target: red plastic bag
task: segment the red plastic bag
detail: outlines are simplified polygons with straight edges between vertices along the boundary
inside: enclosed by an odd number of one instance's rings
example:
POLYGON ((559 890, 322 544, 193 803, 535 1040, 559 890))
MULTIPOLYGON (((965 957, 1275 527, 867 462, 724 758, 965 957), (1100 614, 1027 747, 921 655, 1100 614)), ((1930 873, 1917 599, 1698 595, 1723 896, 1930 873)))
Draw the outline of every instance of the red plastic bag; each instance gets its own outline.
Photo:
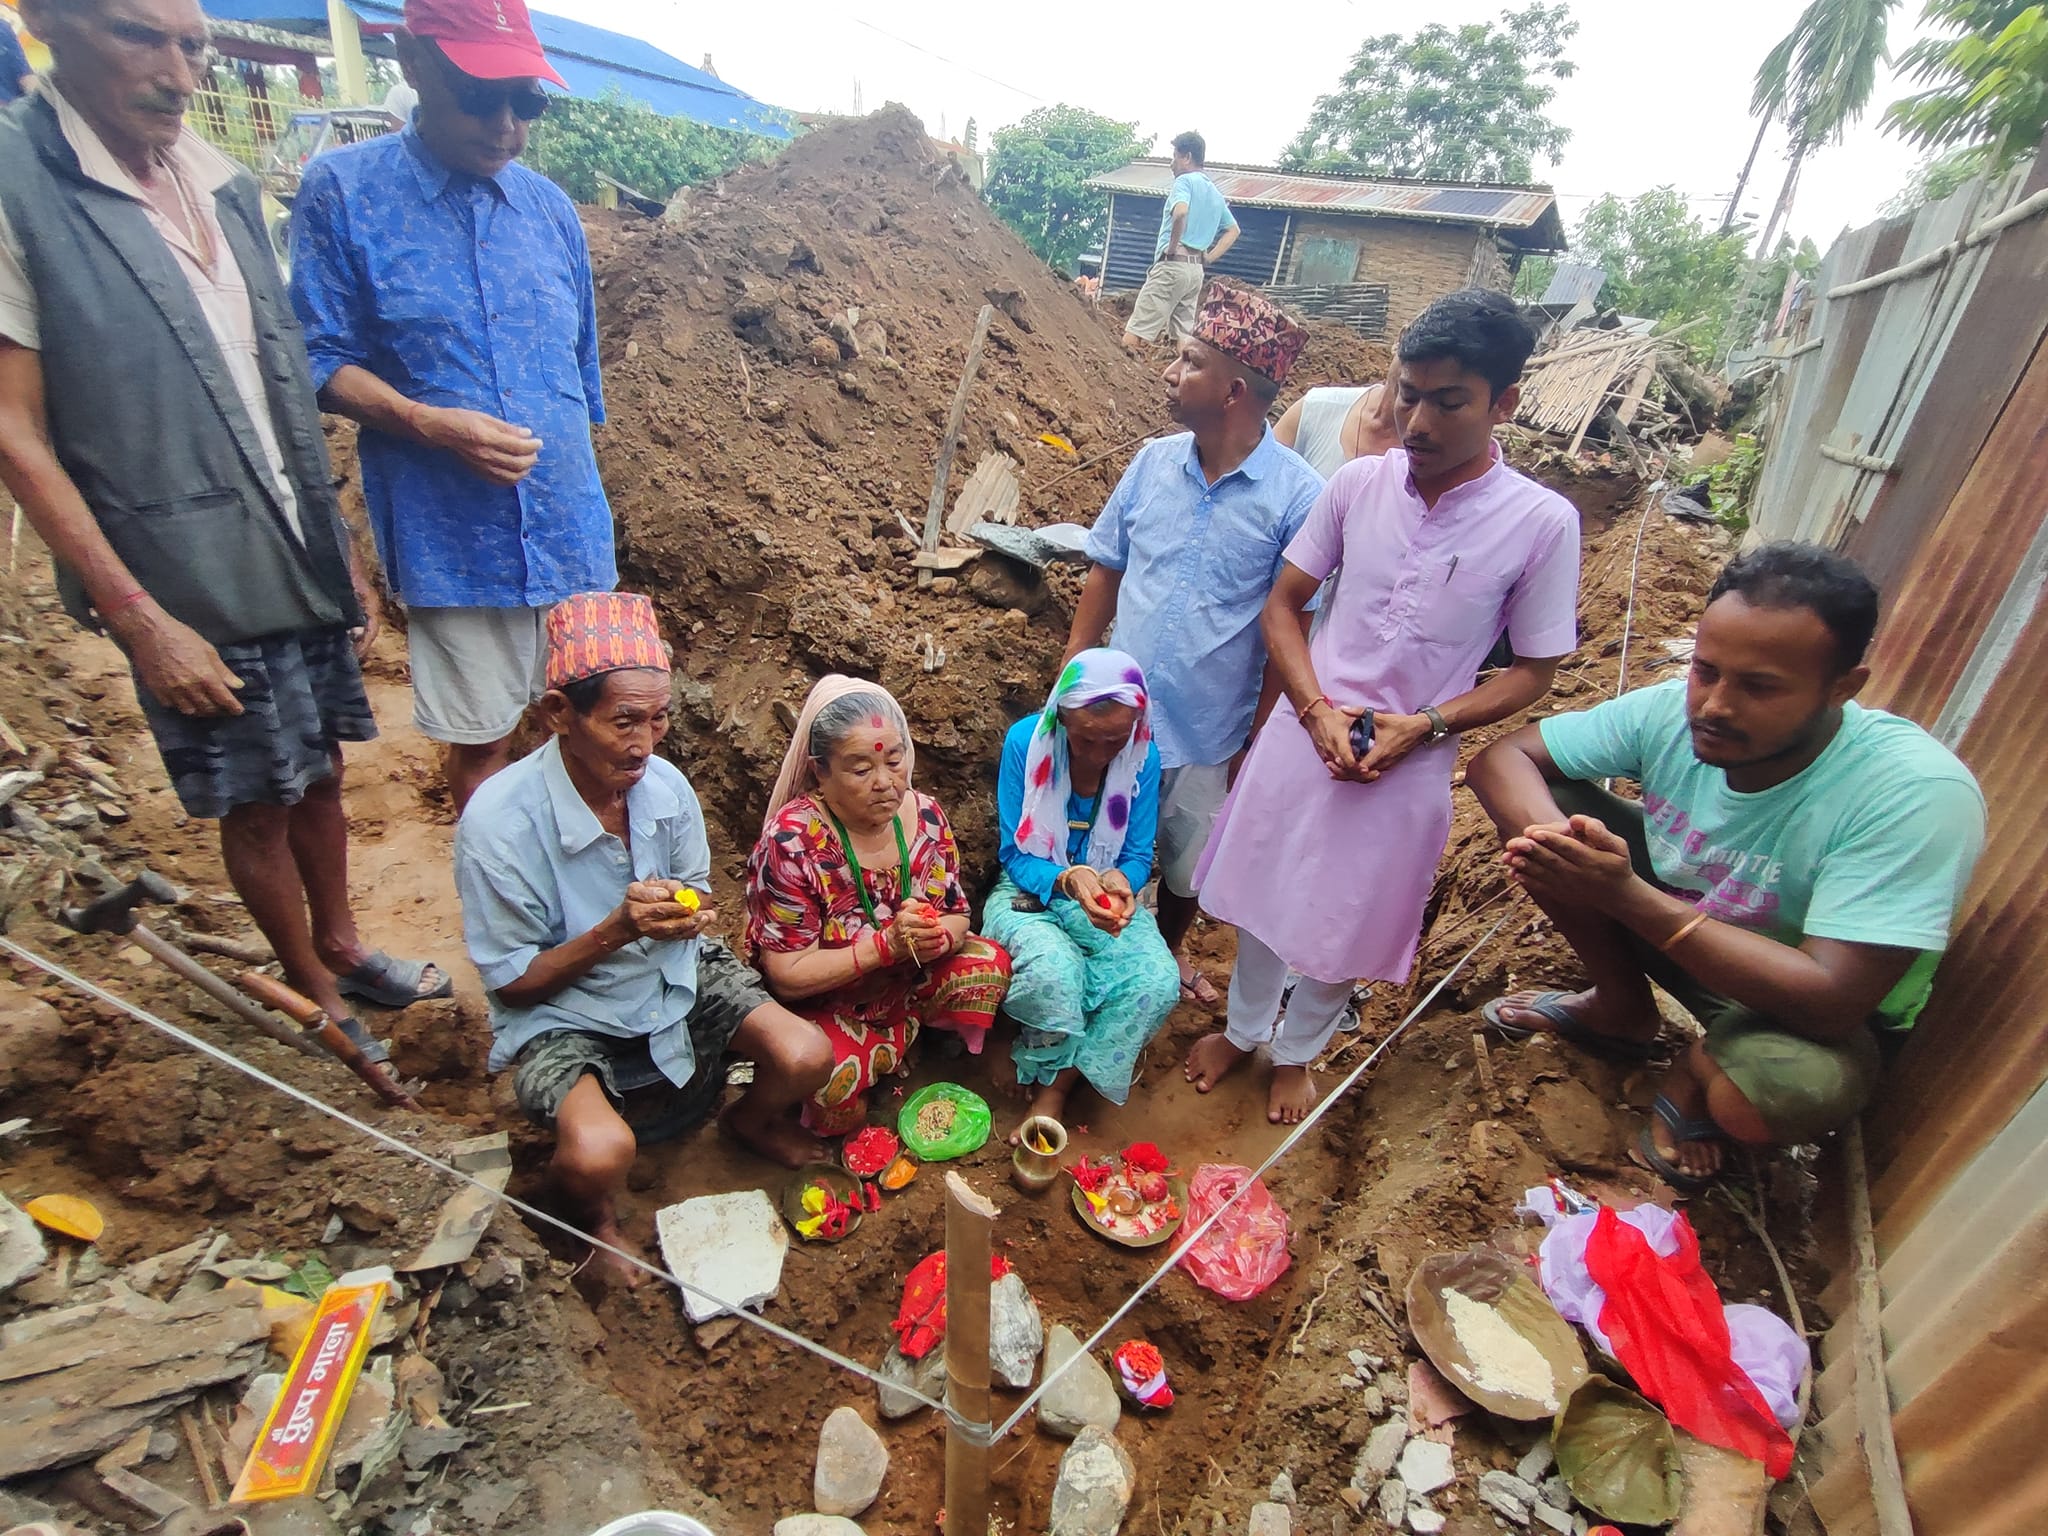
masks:
POLYGON ((1589 1274, 1607 1293, 1598 1321, 1619 1360, 1643 1392, 1678 1426, 1700 1439, 1764 1463, 1772 1479, 1784 1479, 1791 1470, 1793 1447, 1750 1378, 1732 1359, 1728 1326, 1717 1290, 1701 1266, 1697 1237, 1682 1214, 1673 1227, 1679 1247, 1669 1258, 1656 1253, 1642 1232, 1602 1207, 1584 1253, 1589 1274))
POLYGON ((1267 1289, 1286 1271, 1290 1262, 1288 1220, 1261 1181, 1253 1180, 1249 1168, 1214 1164, 1198 1167, 1190 1183, 1186 1231, 1194 1231, 1251 1179, 1250 1187, 1190 1249, 1181 1262, 1198 1284, 1230 1300, 1245 1301, 1267 1289))
MULTIPOLYGON (((906 1278, 903 1300, 894 1324, 901 1352, 911 1360, 921 1359, 944 1338, 946 1326, 946 1255, 941 1251, 929 1255, 915 1266, 906 1278)), ((991 1257, 991 1280, 999 1279, 1011 1271, 1008 1261, 999 1254, 991 1257)))

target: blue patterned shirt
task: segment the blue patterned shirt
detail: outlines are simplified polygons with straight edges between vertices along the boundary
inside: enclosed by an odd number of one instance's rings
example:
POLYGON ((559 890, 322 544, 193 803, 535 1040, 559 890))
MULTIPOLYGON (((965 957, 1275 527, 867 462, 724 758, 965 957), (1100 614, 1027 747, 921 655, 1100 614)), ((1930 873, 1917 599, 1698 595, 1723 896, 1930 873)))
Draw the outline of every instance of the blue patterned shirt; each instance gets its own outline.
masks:
POLYGON ((492 486, 451 454, 366 429, 359 436, 363 486, 378 550, 395 591, 408 606, 532 608, 617 584, 612 518, 598 472, 589 427, 604 418, 588 248, 574 206, 551 182, 515 162, 490 181, 459 175, 438 164, 410 125, 402 131, 324 154, 306 168, 292 219, 292 299, 304 328, 316 388, 347 364, 363 367, 412 401, 482 412, 531 430, 543 444, 533 471, 514 487, 492 486))
POLYGON ((1150 690, 1153 729, 1163 768, 1225 763, 1246 744, 1256 711, 1267 655, 1258 619, 1283 563, 1284 551, 1306 519, 1323 485, 1320 475, 1268 431, 1241 466, 1209 485, 1190 432, 1146 443, 1118 483, 1088 539, 1085 552, 1092 563, 1121 572, 1113 643, 1139 660, 1150 690))

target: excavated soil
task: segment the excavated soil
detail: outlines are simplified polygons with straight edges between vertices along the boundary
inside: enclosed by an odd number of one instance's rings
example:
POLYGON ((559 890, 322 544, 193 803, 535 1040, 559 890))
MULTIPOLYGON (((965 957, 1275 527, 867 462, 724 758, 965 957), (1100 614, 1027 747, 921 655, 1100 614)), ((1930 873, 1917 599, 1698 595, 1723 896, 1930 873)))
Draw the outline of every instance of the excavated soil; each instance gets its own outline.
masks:
MULTIPOLYGON (((1072 577, 1040 583, 991 562, 921 591, 898 514, 919 524, 943 424, 979 304, 999 305, 955 470, 1000 447, 1022 463, 1027 522, 1092 518, 1137 437, 1164 424, 1157 378, 1119 350, 1114 319, 1086 307, 994 222, 903 113, 890 112, 801 141, 776 162, 694 195, 663 225, 592 215, 611 420, 598 437, 629 583, 655 593, 678 651, 680 716, 671 744, 711 817, 726 900, 803 690, 830 669, 878 675, 904 700, 918 738, 921 781, 947 804, 973 864, 989 862, 995 746, 1010 720, 1039 703, 1066 629, 1072 577), (1092 468, 1036 441, 1060 433, 1092 468)), ((1384 991, 1324 1065, 1348 1071, 1502 913, 1509 916, 1435 1005, 1269 1179, 1294 1231, 1290 1272, 1259 1299, 1232 1305, 1169 1274, 1109 1341, 1147 1336, 1165 1352, 1180 1403, 1119 1430, 1138 1467, 1129 1532, 1238 1530, 1275 1471, 1292 1470, 1303 1531, 1371 1529, 1339 1496, 1370 1419, 1338 1382, 1355 1347, 1402 1364, 1405 1343, 1367 1297, 1393 1305, 1420 1257, 1491 1236, 1526 1243, 1509 1212, 1524 1186, 1555 1173, 1618 1198, 1657 1192, 1623 1155, 1651 1082, 1534 1045, 1490 1052, 1497 1112, 1479 1082, 1472 1009, 1504 984, 1569 979, 1568 954, 1500 880, 1490 830, 1462 794, 1413 991, 1384 991)), ((776 1518, 807 1509, 818 1426, 835 1405, 874 1405, 866 1385, 752 1330, 698 1336, 665 1286, 587 1301, 562 1238, 501 1214, 470 1265, 444 1277, 424 1347, 448 1378, 449 1417, 474 1435, 453 1457, 366 1489, 344 1528, 557 1536, 651 1504, 695 1512, 723 1536, 765 1536, 776 1518)), ((60 1014, 64 1029, 3 1064, 0 1117, 29 1116, 31 1134, 0 1143, 0 1189, 17 1200, 58 1188, 91 1196, 110 1218, 100 1255, 114 1265, 224 1230, 238 1255, 322 1256, 336 1270, 402 1253, 431 1227, 446 1185, 356 1133, 10 961, 9 974, 60 1014)), ((457 997, 380 1018, 402 1072, 421 1083, 422 1114, 379 1108, 346 1073, 251 1036, 136 951, 54 925, 46 871, 12 885, 10 934, 327 1102, 431 1152, 490 1128, 512 1130, 516 1195, 540 1196, 546 1143, 482 1069, 489 1036, 480 991, 460 952, 446 809, 428 743, 412 732, 401 636, 390 634, 369 669, 383 738, 349 753, 352 891, 371 941, 457 970, 457 997)), ((31 550, 0 594, 0 712, 30 746, 91 753, 124 790, 126 818, 79 834, 122 873, 146 863, 192 890, 171 916, 187 929, 248 938, 206 826, 187 823, 163 779, 118 654, 56 612, 45 563, 31 550)), ((1722 550, 1714 537, 1636 510, 1625 478, 1516 445, 1516 458, 1572 495, 1587 517, 1581 648, 1543 708, 1579 708, 1615 691, 1630 591, 1629 679, 1645 681, 1689 628, 1722 550)), ((941 1242, 940 1181, 928 1174, 841 1246, 793 1251, 768 1316, 860 1360, 880 1359, 908 1268, 941 1242)), ((1131 1104, 1075 1127, 1078 1152, 1155 1139, 1179 1165, 1258 1161, 1279 1140, 1251 1071, 1198 1098, 1176 1067, 1209 1015, 1184 1005, 1149 1051, 1131 1104)), ((1017 1195, 996 1144, 958 1165, 1003 1207, 996 1238, 1052 1322, 1088 1333, 1151 1271, 1151 1261, 1096 1240, 1057 1201, 1017 1195)), ((651 1246, 654 1211, 689 1195, 783 1181, 707 1129, 642 1155, 623 1206, 628 1233, 651 1246)), ((893 1463, 869 1532, 929 1532, 942 1502, 943 1430, 929 1413, 884 1428, 893 1463)), ((991 1459, 1004 1530, 1043 1532, 1062 1445, 1024 1424, 991 1459)), ((1726 1209, 1700 1201, 1694 1216, 1725 1294, 1757 1300, 1771 1285, 1769 1264, 1726 1209)), ((1320 327, 1299 383, 1377 377, 1385 349, 1320 327)), ((1803 1277, 1804 1177, 1784 1166, 1769 1180, 1769 1218, 1803 1277)), ((1509 1452, 1479 1425, 1468 1435, 1452 1530, 1489 1536, 1468 1489, 1477 1469, 1509 1452)), ((48 818, 90 793, 60 768, 22 797, 48 818)), ((922 1063, 912 1083, 947 1075, 1000 1098, 987 1060, 922 1063)), ((1195 951, 1219 979, 1230 962, 1229 934, 1203 926, 1195 951)), ((259 1533, 331 1528, 309 1515, 256 1520, 259 1533)), ((65 1501, 44 1479, 0 1492, 65 1501)))

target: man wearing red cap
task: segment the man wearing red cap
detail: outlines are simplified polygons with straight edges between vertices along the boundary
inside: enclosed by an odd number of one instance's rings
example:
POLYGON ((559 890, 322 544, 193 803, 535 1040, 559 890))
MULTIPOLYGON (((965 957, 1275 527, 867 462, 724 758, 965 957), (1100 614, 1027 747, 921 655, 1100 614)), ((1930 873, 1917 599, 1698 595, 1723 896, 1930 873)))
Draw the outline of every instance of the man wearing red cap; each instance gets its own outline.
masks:
MULTIPOLYGON (((1163 772, 1158 837, 1160 931, 1177 955, 1197 913, 1195 869, 1225 795, 1232 762, 1246 747, 1260 702, 1267 657, 1259 626, 1261 609, 1282 567, 1282 553, 1307 518, 1322 478, 1269 430, 1265 417, 1307 336, 1303 328, 1257 291, 1219 281, 1203 304, 1194 332, 1164 374, 1169 413, 1189 431, 1146 444, 1122 477, 1090 535, 1086 551, 1093 564, 1070 630, 1066 659, 1101 643, 1113 620, 1116 645, 1138 659, 1151 686, 1152 719, 1163 772)), ((1182 991, 1208 1006, 1219 1000, 1212 983, 1182 958, 1182 991)))
POLYGON ((294 210, 292 290, 324 406, 359 421, 363 490, 390 583, 406 606, 417 726, 447 747, 445 769, 457 808, 509 759, 509 736, 540 687, 546 611, 565 596, 614 586, 613 526, 589 432, 603 417, 593 287, 584 235, 572 202, 551 182, 515 162, 547 100, 541 82, 563 84, 540 50, 522 0, 408 0, 397 52, 419 103, 404 131, 323 155, 307 169, 294 210))
MULTIPOLYGON (((772 1000, 759 976, 705 931, 713 924, 710 850, 699 804, 684 774, 654 752, 669 727, 670 663, 648 597, 609 592, 571 596, 548 615, 543 714, 552 740, 483 785, 461 817, 454 850, 467 948, 490 994, 492 1071, 513 1068, 516 1097, 529 1117, 557 1133, 552 1175, 594 1237, 624 1249, 615 1202, 642 1140, 669 1137, 719 1109, 729 1055, 754 1062, 753 1085, 721 1117, 728 1132, 763 1156, 794 1167, 821 1154, 822 1145, 791 1118, 795 1107, 824 1085, 835 1058, 822 1030, 772 1000)), ((637 1284, 640 1272, 600 1249, 593 1260, 626 1284, 637 1284)))

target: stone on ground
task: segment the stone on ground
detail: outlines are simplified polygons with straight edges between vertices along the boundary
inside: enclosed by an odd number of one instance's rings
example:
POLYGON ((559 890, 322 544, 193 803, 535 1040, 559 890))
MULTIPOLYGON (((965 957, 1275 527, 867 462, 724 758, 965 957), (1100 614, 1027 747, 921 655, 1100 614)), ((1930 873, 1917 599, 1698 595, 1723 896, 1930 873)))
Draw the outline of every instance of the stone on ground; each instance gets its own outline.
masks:
POLYGON ((1509 1473, 1493 1470, 1481 1474, 1477 1489, 1479 1500, 1499 1515, 1520 1525, 1528 1525, 1538 1492, 1531 1484, 1509 1473))
POLYGON ((1411 1439, 1402 1451, 1397 1467, 1400 1478, 1410 1492, 1420 1495, 1433 1493, 1449 1484, 1455 1476, 1451 1446, 1424 1438, 1411 1439))
POLYGON ((1255 1504, 1251 1511, 1247 1536, 1292 1536, 1293 1525, 1291 1514, 1286 1505, 1271 1500, 1255 1504))
POLYGON ((842 1516, 813 1513, 804 1513, 780 1519, 773 1528, 773 1536, 865 1536, 863 1528, 853 1521, 842 1516))
POLYGON ((1515 1469, 1515 1475, 1526 1483, 1536 1484, 1542 1481, 1555 1464, 1555 1450, 1551 1437, 1545 1434, 1518 1463, 1515 1469))
POLYGON ((1135 1467, 1129 1455, 1110 1433, 1093 1425, 1083 1425, 1062 1458, 1052 1501, 1048 1536, 1116 1536, 1135 1488, 1135 1467))
POLYGON ((1405 1418, 1395 1418, 1379 1425, 1370 1433, 1356 1460, 1352 1483, 1363 1495, 1371 1496, 1392 1471, 1408 1438, 1408 1429, 1405 1418))
POLYGON ((694 1198, 659 1210, 656 1216, 657 1237, 665 1263, 677 1278, 698 1289, 683 1291, 686 1314, 692 1323, 702 1323, 733 1310, 757 1306, 776 1295, 789 1242, 788 1232, 770 1196, 759 1189, 694 1198))
POLYGON ((1073 1439, 1089 1426, 1113 1432, 1120 1419, 1122 1409, 1117 1390, 1107 1371, 1091 1354, 1086 1354, 1054 1379, 1062 1364, 1082 1351, 1077 1336, 1065 1325, 1056 1325, 1049 1333, 1045 1347, 1043 1378, 1051 1383, 1037 1403, 1037 1417, 1040 1427, 1059 1437, 1073 1439))
POLYGON ((1573 1519, 1571 1513, 1539 1499, 1532 1507, 1532 1515, 1536 1521, 1562 1536, 1569 1536, 1573 1529, 1573 1519))
POLYGON ((1289 1470, 1284 1469, 1273 1478, 1267 1497, 1273 1502, 1291 1506, 1298 1502, 1296 1489, 1289 1470))
POLYGON ((889 1464, 889 1451, 879 1435, 851 1406, 840 1406, 829 1415, 821 1431, 814 1481, 814 1504, 821 1514, 853 1517, 862 1513, 876 1500, 889 1464))
POLYGON ((32 1086, 37 1073, 60 1055, 65 1026, 57 1011, 35 994, 11 980, 0 980, 0 1095, 11 1095, 32 1086))
POLYGON ((1406 1519, 1409 1506, 1408 1492, 1399 1477, 1389 1478, 1380 1485, 1377 1498, 1378 1509, 1382 1520, 1388 1525, 1398 1529, 1406 1519))
POLYGON ((4 1196, 0 1196, 0 1293, 8 1290, 32 1274, 45 1262, 48 1249, 33 1220, 4 1196))
POLYGON ((1020 1276, 1013 1271, 997 1280, 992 1287, 990 1322, 990 1364, 996 1380, 1012 1388, 1028 1388, 1032 1383, 1039 1354, 1044 1344, 1044 1329, 1039 1309, 1020 1276))
POLYGON ((1416 1503, 1410 1505, 1407 1516, 1409 1530, 1417 1536, 1440 1536, 1447 1524, 1447 1517, 1426 1504, 1416 1503))
POLYGON ((927 1406, 898 1387, 912 1388, 935 1400, 943 1402, 946 1380, 944 1348, 941 1343, 919 1360, 912 1361, 893 1345, 881 1362, 878 1372, 886 1381, 878 1387, 878 1408, 882 1418, 893 1421, 907 1417, 927 1406))

